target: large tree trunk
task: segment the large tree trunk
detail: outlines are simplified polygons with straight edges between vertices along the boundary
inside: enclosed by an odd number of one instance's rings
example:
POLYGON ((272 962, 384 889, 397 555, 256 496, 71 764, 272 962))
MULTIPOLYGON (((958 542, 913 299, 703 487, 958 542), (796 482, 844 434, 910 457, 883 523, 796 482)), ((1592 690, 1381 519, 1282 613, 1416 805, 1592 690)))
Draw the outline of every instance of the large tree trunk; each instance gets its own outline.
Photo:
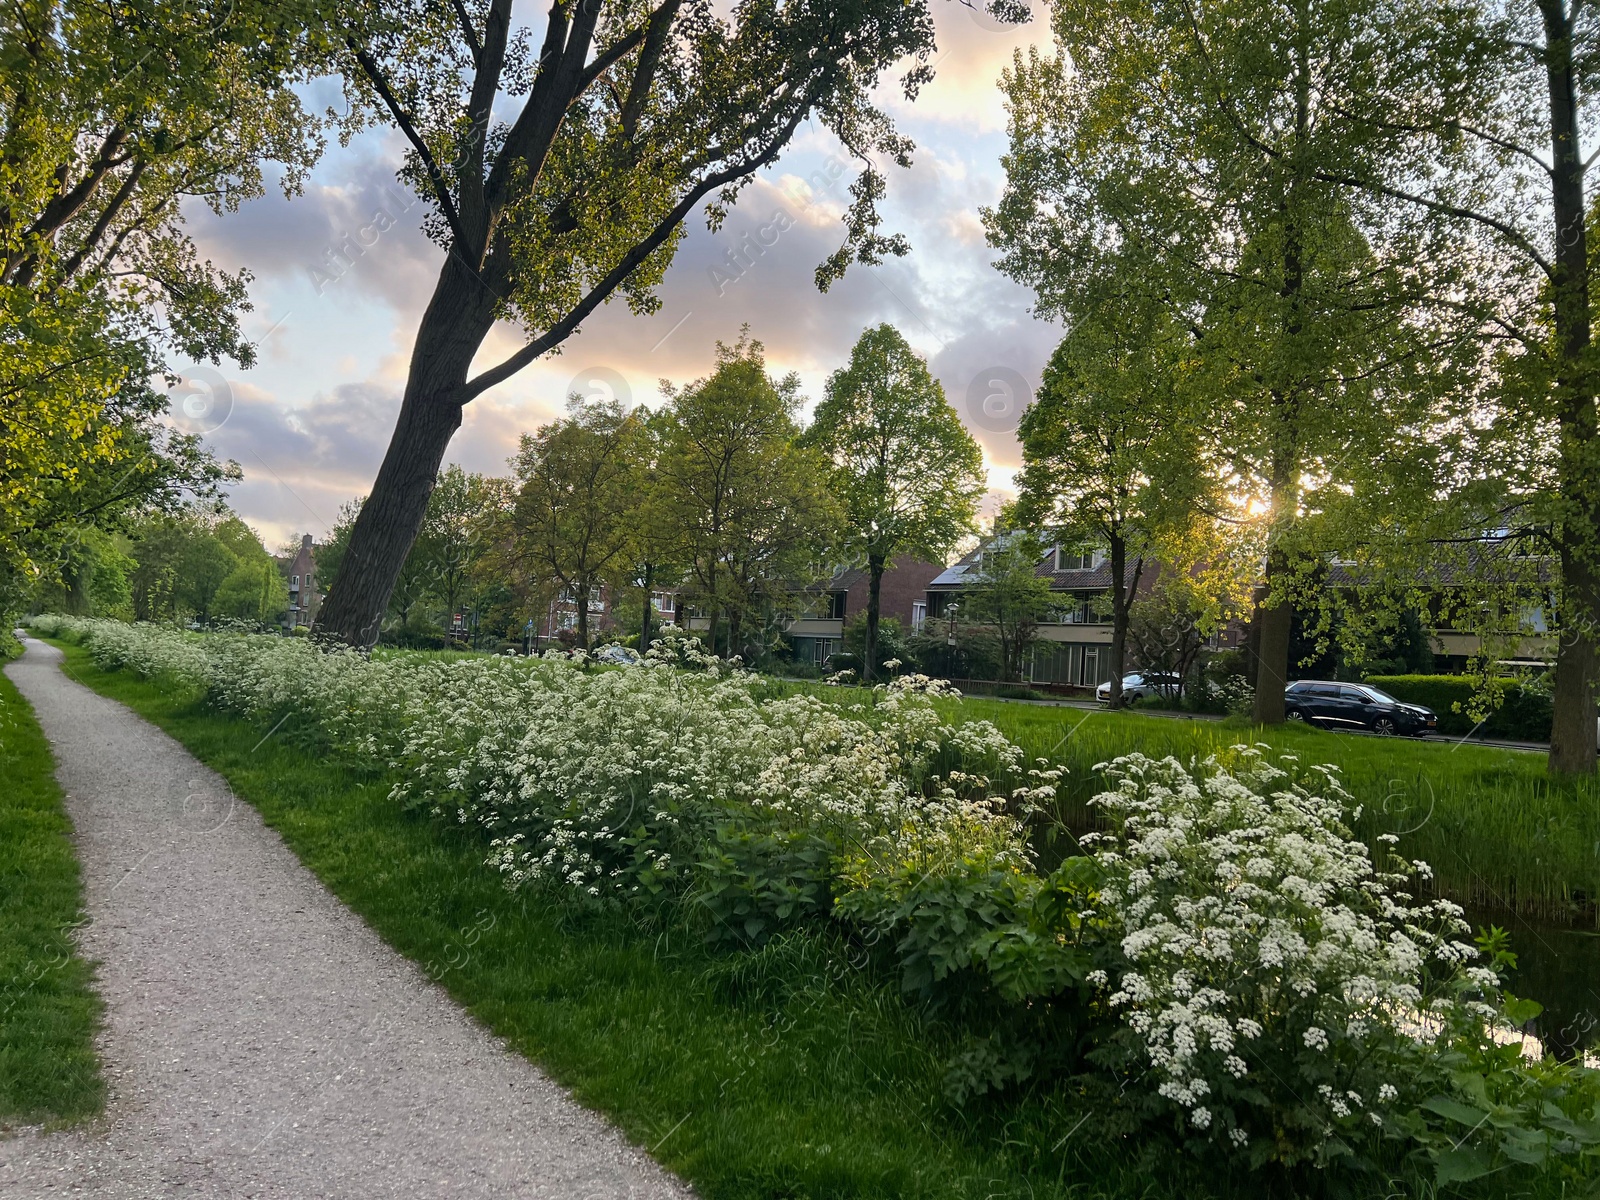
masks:
POLYGON ((1293 606, 1288 596, 1272 597, 1273 579, 1278 572, 1269 558, 1266 587, 1254 615, 1257 650, 1256 673, 1252 719, 1258 725, 1281 724, 1285 719, 1285 700, 1293 606))
POLYGON ((424 520, 429 499, 449 442, 463 420, 459 393, 478 349, 493 323, 493 296, 456 254, 448 256, 416 338, 400 414, 380 471, 352 529, 350 540, 316 624, 321 635, 365 650, 376 643, 391 593, 424 520))
POLYGON ((1572 48, 1573 31, 1565 2, 1540 0, 1544 25, 1552 143, 1552 195, 1555 232, 1555 267, 1552 291, 1558 355, 1556 399, 1560 433, 1562 612, 1553 697, 1552 739, 1547 769, 1555 775, 1593 774, 1596 768, 1596 687, 1600 680, 1600 645, 1595 624, 1600 612, 1600 496, 1592 460, 1596 441, 1595 389, 1589 362, 1592 337, 1588 280, 1584 167, 1580 152, 1572 48))
POLYGON ((573 589, 577 608, 576 620, 579 648, 587 651, 590 645, 588 611, 590 583, 586 580, 573 589))
POLYGON ((654 573, 654 563, 646 563, 644 567, 643 582, 643 599, 640 635, 638 649, 641 654, 648 652, 650 645, 650 638, 653 613, 653 598, 652 589, 654 573))
POLYGON ((1133 566, 1131 580, 1127 575, 1127 543, 1124 537, 1116 535, 1110 538, 1112 587, 1112 633, 1111 656, 1112 677, 1109 704, 1112 708, 1122 707, 1122 680, 1127 668, 1127 647, 1131 622, 1131 608, 1136 599, 1145 561, 1140 557, 1133 566))
POLYGON ((881 607, 881 583, 885 568, 885 556, 869 554, 868 564, 869 576, 869 588, 862 669, 862 683, 870 683, 876 674, 877 660, 877 648, 881 607))
MULTIPOLYGON (((1286 712, 1284 692, 1288 676, 1293 607, 1290 595, 1274 586, 1279 578, 1291 574, 1288 558, 1280 543, 1297 519, 1300 465, 1299 408, 1308 398, 1294 385, 1273 388, 1271 402, 1275 439, 1271 451, 1272 521, 1265 570, 1266 590, 1254 616, 1259 628, 1257 672, 1253 701, 1253 721, 1260 725, 1283 724, 1286 712)), ((1297 195, 1302 182, 1297 165, 1282 203, 1284 234, 1282 266, 1283 334, 1290 344, 1297 342, 1304 329, 1302 305, 1305 281, 1304 247, 1298 227, 1297 195)), ((1297 145, 1304 145, 1309 138, 1311 74, 1306 36, 1309 23, 1308 5, 1300 0, 1295 80, 1297 145)))

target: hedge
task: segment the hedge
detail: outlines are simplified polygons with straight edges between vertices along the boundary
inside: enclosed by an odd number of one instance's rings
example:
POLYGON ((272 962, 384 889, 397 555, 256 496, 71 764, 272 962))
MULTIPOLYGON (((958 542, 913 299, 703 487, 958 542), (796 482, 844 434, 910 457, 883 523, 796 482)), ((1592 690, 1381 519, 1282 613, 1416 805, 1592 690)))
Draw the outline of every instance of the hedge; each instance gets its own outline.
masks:
MULTIPOLYGON (((1409 674, 1367 676, 1365 682, 1386 692, 1400 700, 1427 706, 1438 714, 1438 733, 1463 737, 1472 732, 1477 723, 1468 713, 1474 691, 1474 679, 1466 676, 1409 674)), ((1526 688, 1516 679, 1504 678, 1500 680, 1503 689, 1501 703, 1477 731, 1478 736, 1514 740, 1549 741, 1551 727, 1551 701, 1547 694, 1526 688)))

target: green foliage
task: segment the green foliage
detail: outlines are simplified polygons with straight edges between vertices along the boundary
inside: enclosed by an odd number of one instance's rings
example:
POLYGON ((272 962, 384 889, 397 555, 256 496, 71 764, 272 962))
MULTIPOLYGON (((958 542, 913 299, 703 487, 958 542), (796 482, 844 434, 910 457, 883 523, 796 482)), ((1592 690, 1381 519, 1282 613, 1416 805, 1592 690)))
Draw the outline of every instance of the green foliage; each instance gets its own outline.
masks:
POLYGON ((828 914, 832 903, 831 888, 833 849, 826 840, 806 831, 746 829, 724 824, 716 827, 706 851, 697 865, 698 879, 694 899, 710 918, 709 941, 761 946, 782 929, 816 921, 828 914))
POLYGON ((65 813, 49 747, 29 708, 9 679, 0 677, 0 816, 0 1124, 80 1120, 100 1112, 106 1091, 94 1048, 102 1006, 91 985, 92 969, 77 953, 72 933, 83 921, 82 892, 69 819, 65 813))
POLYGON ((238 468, 218 466, 195 438, 158 422, 167 404, 149 382, 171 365, 169 358, 253 361, 254 349, 239 327, 248 273, 230 275, 201 258, 184 228, 185 201, 198 197, 220 214, 263 192, 262 159, 279 162, 286 192, 296 191, 322 144, 294 89, 326 65, 308 6, 246 3, 179 5, 143 1, 108 7, 55 0, 24 0, 0 27, 0 110, 7 133, 0 177, 0 379, 6 380, 4 435, 0 437, 0 614, 35 586, 74 586, 64 575, 81 559, 74 547, 83 526, 111 527, 140 508, 173 508, 185 494, 212 495, 238 468))
POLYGON ((213 603, 216 616, 241 620, 261 626, 277 623, 287 611, 289 603, 288 583, 274 561, 263 553, 242 561, 226 576, 218 587, 213 603))
POLYGON ((607 582, 632 565, 636 509, 642 488, 646 430, 642 411, 626 411, 617 400, 586 402, 574 396, 565 419, 542 427, 536 436, 523 435, 515 464, 517 491, 513 520, 516 556, 541 578, 560 584, 576 608, 579 646, 590 646, 589 603, 607 582))
POLYGON ((855 561, 865 561, 870 577, 863 646, 857 659, 866 681, 878 676, 883 660, 900 656, 878 650, 879 586, 883 572, 901 552, 941 563, 962 538, 973 532, 976 507, 987 486, 980 448, 946 400, 942 387, 896 329, 886 324, 864 331, 853 348, 849 365, 835 372, 803 438, 831 463, 830 485, 842 508, 846 525, 844 548, 855 561))
POLYGON ((253 530, 237 517, 226 513, 193 508, 175 513, 148 515, 130 526, 128 587, 133 613, 139 620, 164 621, 196 619, 206 624, 219 618, 234 618, 262 625, 279 621, 288 607, 288 584, 253 530))
POLYGON ((1403 701, 1428 706, 1439 715, 1438 733, 1453 736, 1477 735, 1514 740, 1548 741, 1551 727, 1551 702, 1548 690, 1510 677, 1493 680, 1493 706, 1486 715, 1474 715, 1485 696, 1476 677, 1464 676, 1412 674, 1408 675, 1369 675, 1363 680, 1403 701))
POLYGON ((714 648, 742 642, 741 630, 757 621, 772 603, 785 601, 796 584, 809 580, 829 555, 839 523, 839 507, 828 491, 825 461, 817 451, 800 444, 795 414, 800 402, 798 376, 774 380, 766 374, 763 345, 744 336, 733 347, 718 342, 716 370, 708 377, 681 388, 668 388, 670 415, 663 420, 659 476, 663 518, 679 530, 693 601, 711 617, 707 640, 714 648))
MULTIPOLYGON (((897 618, 891 617, 880 622, 877 634, 877 656, 879 672, 885 674, 900 673, 909 668, 911 652, 906 634, 897 618), (894 671, 885 671, 882 663, 898 660, 903 665, 894 671)), ((841 641, 843 649, 834 656, 835 669, 858 669, 865 660, 866 647, 867 617, 864 612, 859 612, 845 619, 841 641)))
POLYGON ((833 373, 803 441, 821 451, 832 466, 831 485, 842 506, 849 531, 848 549, 859 557, 887 562, 901 552, 941 562, 960 539, 971 533, 977 503, 986 488, 981 450, 946 400, 941 386, 896 328, 886 324, 864 331, 853 348, 849 365, 833 373))
POLYGON ((986 627, 998 644, 998 678, 1007 681, 1020 681, 1028 652, 1036 636, 1038 625, 1050 611, 1054 601, 1049 579, 1037 573, 1045 551, 1038 538, 1029 531, 998 533, 984 548, 978 571, 958 598, 960 622, 986 627))
MULTIPOLYGON (((1459 431, 1472 423, 1455 405, 1475 403, 1485 363, 1478 321, 1454 302, 1467 263, 1440 212, 1400 202, 1394 193, 1433 171, 1435 151, 1453 164, 1472 160, 1454 117, 1496 103, 1474 6, 1369 0, 1264 7, 1249 0, 1194 6, 1179 0, 1130 0, 1106 6, 1051 5, 1055 54, 1021 54, 1003 81, 1011 112, 1006 192, 985 218, 1003 270, 1034 288, 1044 313, 1062 316, 1097 368, 1089 395, 1130 376, 1119 363, 1145 356, 1138 338, 1124 355, 1115 342, 1126 315, 1092 344, 1100 304, 1122 305, 1168 354, 1194 422, 1186 429, 1211 480, 1241 510, 1228 515, 1252 574, 1264 557, 1270 594, 1261 614, 1259 720, 1281 720, 1281 685, 1288 677, 1288 598, 1319 602, 1318 571, 1329 551, 1380 541, 1414 545, 1428 535, 1464 453, 1459 431)), ((1468 523, 1482 512, 1451 504, 1450 518, 1468 523)))

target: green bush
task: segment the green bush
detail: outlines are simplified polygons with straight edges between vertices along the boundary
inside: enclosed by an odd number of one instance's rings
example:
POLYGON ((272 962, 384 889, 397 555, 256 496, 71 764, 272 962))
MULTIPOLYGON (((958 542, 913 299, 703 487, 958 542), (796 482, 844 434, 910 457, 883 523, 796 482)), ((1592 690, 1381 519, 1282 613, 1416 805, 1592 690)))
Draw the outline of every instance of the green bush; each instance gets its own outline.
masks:
MULTIPOLYGON (((1365 682, 1390 694, 1399 700, 1429 707, 1438 715, 1438 733, 1463 737, 1472 732, 1479 722, 1470 713, 1475 687, 1474 677, 1443 675, 1369 675, 1365 682)), ((1496 680, 1500 693, 1500 701, 1477 731, 1480 736, 1516 740, 1549 741, 1551 727, 1551 703, 1547 694, 1510 677, 1496 680)))

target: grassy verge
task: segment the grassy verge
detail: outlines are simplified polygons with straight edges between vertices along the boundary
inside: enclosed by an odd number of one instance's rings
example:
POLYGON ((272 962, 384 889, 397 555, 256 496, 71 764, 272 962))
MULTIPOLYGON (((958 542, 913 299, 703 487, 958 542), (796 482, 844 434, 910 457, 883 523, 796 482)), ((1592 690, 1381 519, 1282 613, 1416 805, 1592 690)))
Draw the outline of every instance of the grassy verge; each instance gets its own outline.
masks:
POLYGON ((0 675, 0 890, 0 1125, 65 1122, 91 1116, 102 1108, 105 1089, 92 1043, 102 1008, 90 985, 92 970, 76 953, 70 932, 81 917, 81 888, 78 867, 49 747, 30 710, 10 680, 0 675))
POLYGON ((777 941, 759 954, 722 958, 692 938, 635 925, 622 916, 578 912, 536 893, 508 894, 482 866, 482 845, 470 833, 404 812, 386 799, 390 780, 269 740, 252 750, 265 732, 129 675, 100 672, 82 648, 63 644, 73 676, 154 721, 226 777, 323 881, 397 950, 423 965, 464 1007, 709 1197, 1103 1197, 1231 1195, 1230 1180, 1215 1173, 1199 1181, 1181 1161, 1143 1161, 1137 1142, 1094 1143, 1076 1132, 1087 1114, 1069 1090, 1053 1088, 953 1109, 944 1099, 943 1074, 955 1047, 952 1033, 849 962, 845 948, 810 936, 777 941))
POLYGON ((1438 892, 1472 907, 1576 923, 1595 923, 1600 881, 1600 781, 1551 779, 1542 755, 1436 740, 1381 739, 1302 727, 1252 728, 1239 722, 1187 721, 1138 714, 1052 709, 967 698, 961 704, 965 717, 991 719, 1031 757, 1043 757, 1070 769, 1061 815, 1070 826, 1087 829, 1093 818, 1085 802, 1104 785, 1095 765, 1136 750, 1152 756, 1202 756, 1242 741, 1261 742, 1310 762, 1335 764, 1362 810, 1356 830, 1368 840, 1389 832, 1400 836, 1400 853, 1431 863, 1438 892))
MULTIPOLYGON (((1301 756, 1301 761, 1336 764, 1361 809, 1356 831, 1370 842, 1382 833, 1400 835, 1399 851, 1433 866, 1437 892, 1485 914, 1510 913, 1565 924, 1600 927, 1600 779, 1553 779, 1545 773, 1545 756, 1447 740, 1382 739, 1294 725, 1265 729, 1238 720, 1183 720, 1140 713, 1017 704, 975 696, 947 703, 952 718, 991 721, 1033 758, 1068 768, 1058 815, 1069 829, 1080 833, 1093 827, 1095 817, 1086 802, 1107 786, 1096 765, 1135 751, 1152 756, 1201 757, 1245 741, 1301 756)), ((770 695, 807 691, 844 704, 870 700, 869 690, 773 680, 770 695)))

